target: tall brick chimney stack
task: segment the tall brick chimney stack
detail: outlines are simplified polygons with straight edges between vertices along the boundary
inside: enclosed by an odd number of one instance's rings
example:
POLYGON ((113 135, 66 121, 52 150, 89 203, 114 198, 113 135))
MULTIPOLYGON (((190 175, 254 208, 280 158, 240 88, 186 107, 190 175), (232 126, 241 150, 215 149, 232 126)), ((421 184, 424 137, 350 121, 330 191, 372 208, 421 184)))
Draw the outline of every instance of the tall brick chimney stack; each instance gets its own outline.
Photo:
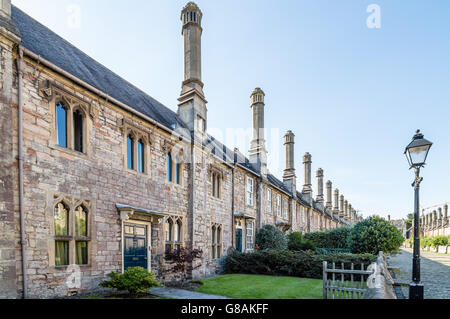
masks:
POLYGON ((293 132, 289 130, 284 136, 285 154, 285 168, 283 176, 283 181, 287 188, 291 190, 292 194, 296 194, 296 181, 295 166, 294 155, 295 139, 294 141, 295 136, 293 132))
POLYGON ((348 200, 345 200, 344 203, 344 217, 347 221, 348 217, 348 200))
POLYGON ((339 212, 339 216, 340 218, 344 218, 344 195, 341 195, 340 197, 339 212))
POLYGON ((319 168, 316 173, 317 181, 317 196, 316 198, 317 202, 324 204, 324 195, 323 182, 324 172, 322 168, 319 168))
POLYGON ((326 184, 327 191, 327 195, 326 208, 328 209, 332 209, 332 183, 329 179, 326 184))
POLYGON ((201 73, 201 38, 203 30, 201 24, 203 15, 202 12, 194 2, 188 2, 181 12, 182 29, 182 33, 184 40, 184 80, 182 83, 182 90, 179 98, 178 113, 181 118, 196 138, 202 139, 207 127, 207 110, 206 106, 207 102, 204 95, 202 78, 201 73))
POLYGON ((260 169, 263 176, 267 177, 267 152, 265 142, 265 135, 264 131, 265 127, 264 120, 264 109, 265 105, 264 101, 265 97, 265 94, 261 88, 255 88, 251 95, 252 123, 252 128, 253 136, 252 140, 250 144, 249 155, 249 159, 251 163, 257 165, 260 169))
POLYGON ((334 203, 333 214, 335 217, 339 217, 339 189, 335 189, 334 194, 334 203))
POLYGON ((311 175, 311 171, 312 157, 310 153, 305 153, 304 158, 303 156, 304 172, 304 183, 302 193, 305 194, 309 195, 310 199, 312 198, 312 192, 311 175))

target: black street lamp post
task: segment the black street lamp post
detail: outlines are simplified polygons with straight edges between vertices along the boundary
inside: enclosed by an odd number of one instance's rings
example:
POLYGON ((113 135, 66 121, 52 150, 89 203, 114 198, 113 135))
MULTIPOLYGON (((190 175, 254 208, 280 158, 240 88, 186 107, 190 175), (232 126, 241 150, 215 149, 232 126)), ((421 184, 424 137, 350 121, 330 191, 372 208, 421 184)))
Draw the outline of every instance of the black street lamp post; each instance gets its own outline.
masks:
POLYGON ((415 191, 414 214, 414 237, 413 260, 413 265, 412 280, 409 291, 409 299, 424 299, 424 287, 420 280, 420 245, 419 222, 419 192, 420 184, 423 179, 420 175, 420 168, 425 166, 425 162, 429 151, 433 143, 425 139, 418 129, 412 141, 406 148, 405 153, 411 169, 414 168, 415 172, 415 180, 412 185, 415 191))

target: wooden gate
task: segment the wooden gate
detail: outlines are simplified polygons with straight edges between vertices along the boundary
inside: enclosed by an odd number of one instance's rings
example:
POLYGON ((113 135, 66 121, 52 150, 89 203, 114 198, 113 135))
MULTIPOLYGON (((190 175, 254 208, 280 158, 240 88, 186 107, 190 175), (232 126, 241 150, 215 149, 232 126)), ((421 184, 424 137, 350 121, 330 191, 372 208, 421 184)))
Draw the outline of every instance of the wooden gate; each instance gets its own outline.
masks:
POLYGON ((361 270, 354 270, 354 264, 352 263, 350 269, 344 269, 344 263, 341 263, 341 268, 336 268, 336 264, 334 262, 331 264, 332 268, 328 268, 328 262, 324 261, 323 264, 323 299, 361 299, 367 287, 367 278, 374 272, 372 271, 364 270, 364 264, 361 264, 361 270))

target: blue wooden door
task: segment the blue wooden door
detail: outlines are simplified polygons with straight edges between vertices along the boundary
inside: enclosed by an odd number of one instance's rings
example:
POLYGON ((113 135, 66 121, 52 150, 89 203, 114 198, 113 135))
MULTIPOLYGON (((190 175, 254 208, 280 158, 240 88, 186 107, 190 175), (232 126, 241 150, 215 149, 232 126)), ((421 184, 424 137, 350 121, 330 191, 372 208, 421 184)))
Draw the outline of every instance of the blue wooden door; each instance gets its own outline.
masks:
POLYGON ((147 244, 148 240, 147 235, 147 226, 134 224, 124 224, 124 270, 130 267, 135 267, 139 266, 148 269, 148 255, 147 244))
POLYGON ((236 250, 240 252, 242 252, 242 229, 236 229, 236 250))

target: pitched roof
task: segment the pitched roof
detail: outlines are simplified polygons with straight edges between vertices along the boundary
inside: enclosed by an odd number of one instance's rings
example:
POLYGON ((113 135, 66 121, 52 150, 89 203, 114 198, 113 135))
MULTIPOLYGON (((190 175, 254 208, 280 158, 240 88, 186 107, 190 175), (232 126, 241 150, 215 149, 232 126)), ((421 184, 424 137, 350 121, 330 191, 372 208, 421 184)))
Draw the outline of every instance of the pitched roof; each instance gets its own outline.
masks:
MULTIPOLYGON (((170 129, 178 127, 186 128, 186 126, 176 113, 107 68, 31 17, 12 4, 12 21, 20 33, 22 46, 67 72, 117 100, 131 107, 170 129)), ((261 175, 260 169, 251 163, 248 158, 241 154, 232 151, 209 134, 203 144, 210 145, 213 154, 217 156, 225 162, 238 164, 257 175, 261 175)), ((272 174, 268 174, 267 178, 269 183, 287 193, 292 195, 285 185, 272 174)), ((301 193, 297 192, 297 198, 304 204, 310 206, 304 198, 301 193)))
POLYGON ((176 113, 171 110, 147 94, 125 80, 101 64, 93 59, 46 27, 32 18, 16 7, 12 5, 12 22, 16 25, 20 32, 22 41, 22 46, 90 85, 123 103, 148 116, 168 128, 181 127, 185 126, 176 113))

